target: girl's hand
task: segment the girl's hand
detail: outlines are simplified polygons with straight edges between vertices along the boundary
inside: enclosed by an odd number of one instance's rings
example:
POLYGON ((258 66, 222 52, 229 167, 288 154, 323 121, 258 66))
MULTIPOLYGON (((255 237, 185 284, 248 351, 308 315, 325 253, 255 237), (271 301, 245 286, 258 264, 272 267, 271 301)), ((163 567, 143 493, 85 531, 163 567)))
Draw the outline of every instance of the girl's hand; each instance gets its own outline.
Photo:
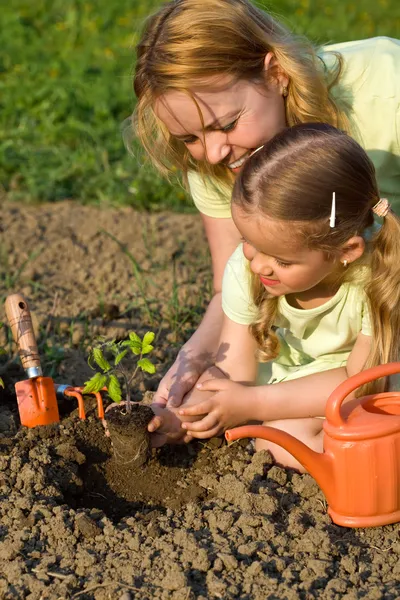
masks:
POLYGON ((182 423, 181 427, 186 430, 189 436, 200 439, 203 439, 219 435, 227 429, 251 420, 251 405, 254 392, 254 387, 246 386, 227 379, 210 379, 196 386, 196 388, 202 391, 210 391, 215 392, 211 397, 204 401, 178 411, 181 416, 198 416, 205 415, 201 420, 182 423))

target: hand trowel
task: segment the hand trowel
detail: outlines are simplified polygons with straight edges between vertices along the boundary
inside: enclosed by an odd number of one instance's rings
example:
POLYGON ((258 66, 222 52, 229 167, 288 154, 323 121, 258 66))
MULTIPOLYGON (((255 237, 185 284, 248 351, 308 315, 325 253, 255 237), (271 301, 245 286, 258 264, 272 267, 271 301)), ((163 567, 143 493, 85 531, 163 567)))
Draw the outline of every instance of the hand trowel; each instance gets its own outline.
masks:
POLYGON ((53 378, 43 376, 29 308, 27 301, 21 294, 14 294, 7 297, 5 304, 6 315, 11 329, 14 340, 18 347, 19 354, 22 365, 29 379, 16 383, 15 387, 21 424, 30 428, 40 425, 46 425, 57 422, 60 420, 53 378))

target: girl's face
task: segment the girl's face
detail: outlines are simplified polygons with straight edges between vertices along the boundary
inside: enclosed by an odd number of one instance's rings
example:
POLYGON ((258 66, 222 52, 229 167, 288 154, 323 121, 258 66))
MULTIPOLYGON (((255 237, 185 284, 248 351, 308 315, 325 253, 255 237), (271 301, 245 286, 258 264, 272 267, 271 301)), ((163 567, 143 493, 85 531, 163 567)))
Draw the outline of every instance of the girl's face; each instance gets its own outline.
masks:
POLYGON ((322 293, 325 283, 327 289, 331 289, 329 278, 338 267, 338 259, 327 259, 326 254, 320 250, 311 250, 304 246, 294 235, 287 232, 287 223, 271 219, 263 215, 248 215, 240 208, 233 204, 232 209, 233 220, 243 237, 243 252, 250 265, 252 272, 258 276, 266 289, 271 295, 276 296, 295 294, 297 299, 301 299, 301 292, 307 292, 315 288, 316 293, 322 293))
POLYGON ((202 120, 196 105, 191 97, 183 92, 171 91, 160 97, 155 103, 155 112, 172 135, 183 142, 192 156, 199 161, 205 160, 212 164, 221 163, 236 173, 250 154, 269 140, 286 126, 284 99, 282 95, 283 86, 287 85, 288 78, 281 76, 267 85, 258 85, 252 82, 243 80, 234 83, 230 77, 219 78, 218 85, 211 79, 209 85, 192 91, 202 115, 202 120))

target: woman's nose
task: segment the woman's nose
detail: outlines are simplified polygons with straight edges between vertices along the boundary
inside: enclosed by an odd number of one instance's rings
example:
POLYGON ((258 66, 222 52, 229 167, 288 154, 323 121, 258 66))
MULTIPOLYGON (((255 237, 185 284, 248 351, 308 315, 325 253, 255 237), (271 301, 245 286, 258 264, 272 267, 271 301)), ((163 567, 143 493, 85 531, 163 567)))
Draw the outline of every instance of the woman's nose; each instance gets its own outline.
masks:
POLYGON ((206 145, 205 150, 206 156, 206 160, 211 164, 217 164, 224 160, 231 152, 231 147, 227 140, 227 136, 225 132, 218 131, 207 132, 205 141, 206 145))

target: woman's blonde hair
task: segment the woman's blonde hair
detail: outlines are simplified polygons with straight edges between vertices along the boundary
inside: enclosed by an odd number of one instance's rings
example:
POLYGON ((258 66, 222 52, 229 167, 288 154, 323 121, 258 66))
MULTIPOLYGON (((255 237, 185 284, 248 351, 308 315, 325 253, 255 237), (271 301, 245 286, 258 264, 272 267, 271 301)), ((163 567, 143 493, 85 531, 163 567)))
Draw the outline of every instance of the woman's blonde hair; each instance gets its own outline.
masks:
MULTIPOLYGON (((390 210, 378 231, 374 234, 370 229, 374 222, 373 208, 379 200, 374 166, 364 150, 347 134, 327 124, 301 124, 284 130, 246 161, 234 185, 232 202, 249 215, 262 215, 287 223, 290 232, 308 248, 323 250, 328 258, 339 257, 342 249, 353 236, 362 236, 367 244, 362 257, 339 271, 337 282, 352 281, 365 287, 372 329, 372 346, 365 368, 400 360, 400 220, 390 210), (336 197, 336 216, 335 227, 331 228, 329 224, 333 191, 336 197)), ((251 331, 259 346, 258 359, 266 362, 276 357, 279 350, 279 342, 273 327, 277 313, 278 298, 269 296, 258 277, 252 276, 253 298, 259 309, 259 318, 251 327, 251 331)), ((381 378, 358 391, 362 394, 386 390, 389 382, 381 378)))
POLYGON ((194 161, 183 142, 173 137, 154 112, 154 102, 167 92, 176 91, 186 93, 196 103, 191 91, 209 81, 212 76, 217 83, 219 77, 229 75, 233 81, 246 80, 264 85, 276 77, 278 66, 289 77, 288 94, 285 100, 287 126, 303 122, 327 122, 348 131, 350 127, 345 106, 339 107, 330 91, 340 76, 342 62, 339 54, 335 53, 337 60, 334 68, 329 72, 311 44, 306 39, 292 34, 281 24, 269 15, 246 0, 173 0, 148 19, 141 39, 137 46, 137 60, 134 81, 137 103, 133 119, 134 130, 152 161, 160 171, 167 175, 169 171, 181 170, 186 180, 187 171, 191 169, 233 185, 233 177, 227 168, 220 165, 211 165, 206 161, 194 161), (272 52, 277 60, 277 66, 265 73, 264 60, 268 52, 272 52))

